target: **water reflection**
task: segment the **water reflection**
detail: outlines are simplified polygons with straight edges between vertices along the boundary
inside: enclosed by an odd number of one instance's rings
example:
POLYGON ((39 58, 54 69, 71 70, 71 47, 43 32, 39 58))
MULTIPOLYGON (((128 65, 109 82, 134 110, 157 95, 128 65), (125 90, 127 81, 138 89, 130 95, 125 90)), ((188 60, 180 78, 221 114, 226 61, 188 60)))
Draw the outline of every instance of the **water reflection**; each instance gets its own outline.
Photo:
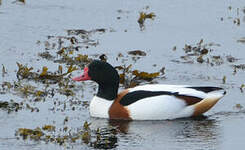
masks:
POLYGON ((131 121, 123 120, 109 120, 109 125, 110 125, 117 128, 120 132, 125 134, 128 133, 129 125, 131 121))
POLYGON ((221 133, 219 123, 217 120, 204 117, 201 118, 181 119, 176 120, 160 121, 128 121, 110 120, 112 121, 101 119, 96 119, 92 121, 92 124, 102 126, 102 125, 107 126, 111 126, 115 127, 118 131, 117 135, 119 140, 118 147, 122 148, 126 148, 125 146, 131 145, 132 149, 136 149, 144 147, 144 149, 160 148, 171 149, 181 148, 182 149, 194 149, 199 147, 203 149, 217 149, 219 145, 219 138, 221 133))
POLYGON ((178 145, 183 145, 183 143, 186 147, 187 148, 192 148, 197 146, 200 147, 200 146, 205 149, 217 149, 219 142, 220 132, 217 120, 205 118, 207 119, 197 119, 199 120, 193 119, 182 121, 178 121, 180 122, 179 125, 183 127, 183 128, 175 133, 176 142, 178 142, 178 145))

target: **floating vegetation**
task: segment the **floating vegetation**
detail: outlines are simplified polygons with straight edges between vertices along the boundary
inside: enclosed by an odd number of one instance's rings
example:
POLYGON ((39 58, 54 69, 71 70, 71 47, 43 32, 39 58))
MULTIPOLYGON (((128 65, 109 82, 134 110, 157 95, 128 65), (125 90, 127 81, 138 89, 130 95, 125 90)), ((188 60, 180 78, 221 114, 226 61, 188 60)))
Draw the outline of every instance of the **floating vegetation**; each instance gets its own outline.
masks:
POLYGON ((19 128, 16 134, 17 135, 21 136, 21 137, 25 140, 29 138, 32 140, 38 141, 39 140, 44 136, 44 134, 38 126, 36 129, 35 129, 19 128))
POLYGON ((226 59, 229 63, 233 63, 239 60, 239 59, 236 58, 230 55, 228 55, 227 57, 226 55, 226 59))
POLYGON ((245 84, 242 84, 240 87, 240 91, 243 93, 244 92, 245 84))
POLYGON ((226 19, 231 21, 234 25, 239 26, 241 25, 241 20, 245 21, 244 20, 245 15, 244 10, 244 8, 240 9, 242 8, 233 8, 230 6, 228 8, 230 14, 231 12, 230 16, 226 17, 228 18, 221 17, 221 21, 224 21, 226 19))
POLYGON ((128 51, 128 54, 131 55, 144 56, 146 56, 146 52, 145 52, 141 50, 134 50, 132 51, 128 51))
POLYGON ((131 72, 133 73, 131 74, 135 75, 135 77, 140 79, 143 80, 151 81, 152 80, 160 75, 160 72, 150 73, 145 72, 141 72, 137 70, 135 70, 131 72))
POLYGON ((61 133, 57 134, 56 127, 52 125, 44 125, 42 128, 38 127, 34 129, 22 128, 20 128, 17 130, 15 135, 20 139, 20 137, 24 140, 45 141, 43 142, 49 143, 53 143, 61 145, 67 145, 70 143, 79 143, 88 145, 90 147, 101 149, 108 149, 115 148, 117 145, 118 139, 117 141, 116 133, 117 135, 117 130, 111 127, 105 128, 99 128, 95 130, 90 129, 90 124, 86 120, 83 126, 83 129, 79 129, 78 128, 76 132, 72 132, 66 127, 63 128, 58 131, 63 131, 62 135, 61 133))
MULTIPOLYGON (((27 98, 30 97, 29 101, 28 102, 35 102, 40 101, 45 99, 45 97, 48 93, 48 92, 35 89, 37 88, 31 85, 25 84, 22 85, 21 82, 14 82, 13 85, 9 82, 3 82, 1 85, 0 94, 11 94, 16 95, 27 98)), ((25 101, 26 100, 17 103, 12 100, 8 101, 1 101, 0 104, 0 109, 5 110, 3 111, 8 111, 8 113, 12 112, 16 112, 23 109, 31 110, 31 112, 39 112, 39 108, 35 107, 33 107, 25 101)))
POLYGON ((7 91, 8 91, 14 86, 9 82, 3 82, 1 85, 0 94, 5 94, 6 92, 7 91))
POLYGON ((106 29, 102 28, 98 29, 95 29, 88 31, 81 29, 75 29, 67 30, 68 35, 81 35, 79 36, 83 35, 87 35, 97 33, 105 33, 106 31, 106 29))
POLYGON ((148 19, 154 20, 154 19, 156 16, 153 12, 149 13, 144 12, 140 12, 140 15, 138 21, 141 31, 142 30, 146 29, 145 28, 145 20, 148 19))
POLYGON ((225 84, 227 79, 227 77, 225 76, 223 76, 222 81, 223 84, 225 84))
MULTIPOLYGON (((131 50, 133 51, 128 51, 128 53, 130 56, 130 57, 127 55, 125 56, 121 53, 120 52, 116 58, 117 61, 121 61, 120 63, 123 65, 115 66, 119 74, 120 80, 120 84, 125 88, 134 87, 142 83, 153 83, 156 81, 152 81, 155 79, 160 77, 163 78, 165 73, 165 67, 162 67, 158 72, 150 73, 144 71, 134 70, 132 68, 133 65, 131 64, 127 65, 128 58, 131 58, 134 62, 135 64, 140 57, 141 59, 141 56, 146 56, 146 52, 145 52, 141 50, 131 50)), ((155 64, 154 66, 156 66, 155 64)))
POLYGON ((243 107, 241 104, 237 104, 233 107, 240 110, 244 108, 243 107))
MULTIPOLYGON (((84 62, 88 63, 91 62, 91 59, 88 58, 88 55, 86 55, 78 54, 76 58, 75 56, 75 61, 79 62, 79 63, 84 62)), ((73 62, 75 63, 77 62, 73 62)))
POLYGON ((2 63, 2 77, 4 77, 7 73, 7 71, 4 65, 2 63))
POLYGON ((102 34, 106 32, 107 30, 102 28, 100 29, 96 29, 88 31, 86 30, 81 29, 77 29, 67 30, 67 36, 48 36, 48 37, 47 41, 44 41, 42 45, 42 42, 37 42, 39 46, 43 46, 44 46, 45 51, 38 54, 39 57, 46 59, 55 63, 70 65, 76 65, 80 67, 81 68, 83 67, 90 62, 91 62, 92 59, 88 57, 89 56, 81 53, 82 49, 87 49, 90 47, 95 47, 99 44, 98 40, 94 39, 93 38, 94 35, 98 33, 98 34, 102 34))
POLYGON ((79 66, 83 66, 92 60, 88 58, 88 55, 77 54, 77 56, 74 56, 74 50, 72 50, 68 48, 62 48, 62 49, 56 52, 60 57, 56 57, 58 58, 53 61, 56 63, 64 63, 68 65, 75 65, 75 64, 79 66))
POLYGON ((71 89, 65 88, 60 88, 59 91, 60 94, 68 96, 74 96, 75 94, 71 89))
POLYGON ((9 100, 11 101, 0 101, 0 110, 7 111, 9 113, 14 112, 18 112, 20 110, 26 109, 31 111, 32 112, 39 112, 39 109, 37 107, 33 107, 26 103, 25 105, 24 102, 22 102, 18 103, 13 100, 9 100))
POLYGON ((2 84, 0 84, 0 94, 7 94, 16 95, 21 97, 25 99, 21 102, 21 106, 26 109, 31 110, 31 112, 38 112, 40 108, 36 107, 32 107, 29 103, 36 102, 44 102, 47 98, 51 98, 55 96, 57 94, 69 96, 74 96, 75 94, 73 90, 76 88, 72 81, 70 79, 69 74, 73 72, 73 71, 78 69, 76 67, 72 65, 68 66, 67 71, 63 71, 63 66, 59 65, 57 70, 53 72, 49 71, 48 67, 44 66, 41 70, 34 71, 34 68, 29 66, 18 63, 17 62, 18 69, 16 74, 17 76, 18 81, 14 81, 13 83, 7 82, 2 82, 2 84), (40 89, 40 84, 42 84, 41 88, 40 89))
MULTIPOLYGON (((17 78, 22 80, 23 79, 33 80, 38 81, 43 81, 47 82, 47 80, 50 80, 56 83, 62 80, 64 77, 65 76, 78 69, 72 65, 69 66, 66 73, 61 74, 62 70, 62 67, 60 66, 58 66, 58 71, 54 72, 55 73, 49 72, 48 71, 48 67, 44 66, 42 69, 42 72, 40 74, 36 72, 33 72, 33 67, 28 67, 19 63, 17 63, 18 67, 17 76, 17 78)), ((53 82, 48 82, 51 83, 53 82)))
POLYGON ((38 95, 41 96, 44 92, 37 90, 35 89, 37 88, 31 85, 25 84, 23 85, 19 83, 15 83, 15 90, 27 97, 31 95, 36 95, 34 96, 38 95))
POLYGON ((118 66, 114 67, 119 71, 120 82, 125 88, 132 87, 134 87, 138 85, 143 81, 151 82, 152 80, 156 78, 164 75, 164 67, 158 72, 150 73, 142 71, 136 70, 131 70, 132 64, 131 64, 127 66, 126 65, 118 66))
POLYGON ((16 112, 22 109, 23 108, 22 104, 17 103, 12 100, 9 101, 11 102, 5 101, 0 101, 0 109, 8 112, 8 113, 12 112, 16 112))
POLYGON ((44 51, 46 52, 40 53, 38 55, 39 57, 52 61, 56 58, 55 57, 51 55, 48 51, 44 51))
POLYGON ((178 60, 172 60, 173 62, 182 63, 188 63, 192 64, 196 62, 202 64, 204 63, 212 66, 216 65, 217 66, 224 64, 225 62, 232 63, 233 63, 239 60, 238 59, 230 55, 224 56, 216 55, 212 55, 213 50, 214 51, 213 47, 215 46, 217 47, 221 45, 213 43, 204 44, 204 42, 202 38, 196 45, 192 46, 193 45, 187 45, 187 43, 183 49, 183 50, 185 53, 186 54, 180 57, 182 61, 178 60))
POLYGON ((51 131, 55 131, 55 129, 56 127, 52 125, 44 125, 42 128, 43 130, 51 132, 51 131))
POLYGON ((240 64, 238 65, 233 65, 232 64, 233 68, 237 70, 237 69, 244 70, 245 70, 245 64, 240 64))
MULTIPOLYGON (((28 67, 21 64, 17 62, 18 69, 17 74, 17 78, 20 79, 20 77, 24 78, 28 78, 28 77, 33 75, 34 74, 30 71, 34 69, 32 67, 28 68, 28 67)), ((32 78, 34 78, 33 76, 32 78)))

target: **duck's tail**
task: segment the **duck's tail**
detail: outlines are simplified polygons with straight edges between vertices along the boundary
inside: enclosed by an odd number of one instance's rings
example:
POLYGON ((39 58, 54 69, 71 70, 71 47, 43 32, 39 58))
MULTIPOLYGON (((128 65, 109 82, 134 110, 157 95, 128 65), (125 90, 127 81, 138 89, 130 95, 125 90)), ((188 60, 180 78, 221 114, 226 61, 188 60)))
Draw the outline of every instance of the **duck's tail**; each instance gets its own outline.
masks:
POLYGON ((193 116, 198 116, 204 113, 214 106, 226 93, 226 91, 225 90, 221 88, 216 88, 218 89, 208 92, 206 98, 205 98, 201 101, 193 105, 194 107, 194 111, 193 116))

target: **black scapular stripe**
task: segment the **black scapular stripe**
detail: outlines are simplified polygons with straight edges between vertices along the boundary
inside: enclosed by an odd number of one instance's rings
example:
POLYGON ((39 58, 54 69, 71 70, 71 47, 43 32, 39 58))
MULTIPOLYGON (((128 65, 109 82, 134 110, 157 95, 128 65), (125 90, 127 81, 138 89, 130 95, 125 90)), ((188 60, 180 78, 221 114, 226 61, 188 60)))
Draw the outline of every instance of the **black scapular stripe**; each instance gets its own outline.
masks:
POLYGON ((221 90, 223 90, 223 88, 217 87, 186 87, 189 88, 193 89, 207 93, 214 91, 221 90))
POLYGON ((179 96, 178 92, 174 92, 162 91, 148 91, 141 90, 137 91, 131 92, 127 94, 121 99, 119 103, 124 106, 127 106, 135 102, 144 98, 152 97, 155 96, 166 95, 170 95, 179 96))
MULTIPOLYGON (((139 100, 150 97, 163 95, 176 96, 177 98, 181 98, 182 97, 188 104, 187 97, 188 97, 193 100, 193 99, 197 99, 195 100, 200 101, 202 100, 202 98, 188 95, 183 94, 179 94, 179 92, 160 91, 148 91, 141 90, 137 91, 131 92, 127 94, 121 99, 119 103, 124 106, 127 106, 139 100)), ((188 88, 193 89, 204 92, 204 93, 208 93, 213 91, 222 90, 223 90, 222 88, 218 87, 209 87, 205 86, 207 87, 185 87, 188 88)), ((191 102, 194 103, 193 101, 191 102)))

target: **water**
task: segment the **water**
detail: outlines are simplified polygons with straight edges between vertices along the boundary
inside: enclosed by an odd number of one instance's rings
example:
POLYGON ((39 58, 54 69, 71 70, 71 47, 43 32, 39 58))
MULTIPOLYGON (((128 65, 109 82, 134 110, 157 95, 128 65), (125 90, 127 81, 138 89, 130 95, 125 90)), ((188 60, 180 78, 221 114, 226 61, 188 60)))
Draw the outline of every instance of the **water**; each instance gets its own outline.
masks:
MULTIPOLYGON (((87 106, 78 101, 89 102, 95 92, 96 85, 92 82, 80 83, 74 83, 76 87, 72 89, 75 95, 67 97, 57 92, 54 97, 48 96, 43 100, 35 102, 35 96, 24 96, 14 89, 0 95, 0 101, 8 101, 12 99, 17 103, 23 102, 25 107, 17 112, 8 113, 4 110, 0 110, 0 150, 21 149, 88 149, 92 148, 82 142, 71 143, 67 142, 64 146, 50 142, 17 139, 16 132, 19 128, 28 128, 33 129, 49 124, 54 125, 56 129, 55 135, 64 134, 62 130, 65 126, 73 132, 82 128, 85 121, 90 122, 93 130, 100 128, 117 127, 120 131, 115 135, 118 139, 115 149, 228 149, 242 149, 245 145, 243 141, 244 129, 244 95, 239 88, 245 83, 244 76, 244 70, 238 69, 235 75, 233 65, 245 64, 244 44, 236 41, 244 37, 245 15, 243 11, 244 7, 242 1, 197 1, 189 0, 184 2, 176 1, 162 1, 158 0, 146 1, 107 1, 103 0, 87 1, 72 0, 68 1, 29 0, 26 4, 14 3, 10 1, 2 1, 0 8, 0 49, 1 53, 0 62, 6 69, 7 74, 0 76, 0 82, 17 82, 16 73, 18 69, 16 62, 33 67, 35 72, 45 66, 51 71, 56 71, 59 64, 52 61, 47 61, 37 55, 45 51, 44 41, 52 41, 46 36, 67 36, 67 29, 81 29, 89 31, 102 28, 107 29, 105 33, 93 33, 88 37, 99 45, 79 49, 77 53, 86 54, 91 58, 97 58, 97 55, 106 54, 110 63, 116 66, 124 63, 115 59, 119 53, 123 53, 126 65, 133 64, 132 68, 149 72, 159 71, 162 67, 166 68, 164 77, 154 80, 159 83, 174 84, 207 85, 221 86, 227 90, 227 94, 215 107, 205 114, 208 118, 196 119, 183 119, 167 121, 137 121, 122 123, 112 123, 107 120, 90 118, 87 106), (221 56, 224 62, 220 65, 213 66, 208 63, 198 63, 195 57, 191 57, 192 63, 187 63, 179 57, 186 55, 183 50, 186 44, 195 46, 202 38, 205 44, 214 43, 214 46, 207 46, 212 50, 210 55, 221 56), (153 11, 157 17, 153 20, 145 20, 145 29, 141 31, 137 20, 141 11, 149 13, 153 11), (144 50, 148 55, 141 58, 135 62, 126 52, 130 50, 144 50), (229 54, 239 60, 230 63, 225 59, 229 54), (26 104, 38 108, 38 112, 27 109, 26 104), (223 82, 224 75, 227 79, 223 82)), ((20 84, 31 84, 41 90, 45 89, 44 83, 23 80, 20 84)), ((58 84, 50 85, 49 89, 59 89, 58 84)), ((64 71, 67 65, 62 63, 64 71)), ((73 75, 77 75, 80 71, 75 71, 73 75)))

